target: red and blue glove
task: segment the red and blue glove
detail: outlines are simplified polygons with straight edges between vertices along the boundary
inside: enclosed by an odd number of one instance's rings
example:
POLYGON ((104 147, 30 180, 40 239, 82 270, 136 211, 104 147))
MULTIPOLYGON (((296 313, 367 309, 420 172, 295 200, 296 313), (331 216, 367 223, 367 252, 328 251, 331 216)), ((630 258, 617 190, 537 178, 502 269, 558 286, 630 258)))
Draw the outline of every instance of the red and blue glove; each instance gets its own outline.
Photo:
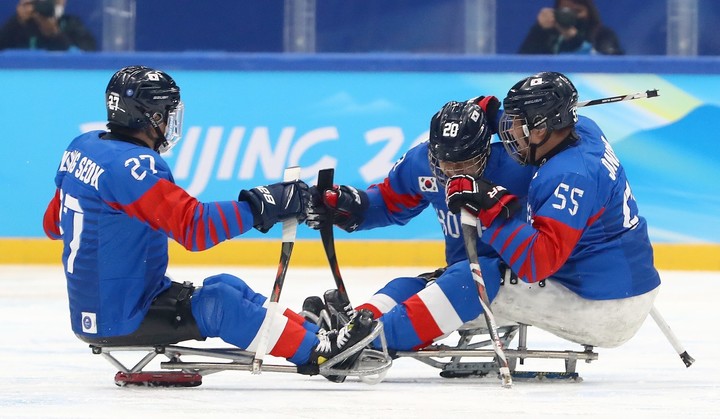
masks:
POLYGON ((354 232, 364 220, 366 211, 369 206, 369 199, 366 192, 347 185, 334 185, 333 188, 322 192, 315 186, 310 188, 311 199, 306 224, 311 228, 318 230, 329 223, 333 223, 342 229, 348 232, 354 232))
POLYGON ((481 178, 477 179, 467 175, 452 176, 448 181, 446 191, 446 199, 448 207, 452 213, 457 214, 464 208, 481 220, 483 226, 488 227, 496 218, 507 219, 520 209, 520 204, 516 196, 512 195, 507 189, 500 185, 496 185, 481 178))

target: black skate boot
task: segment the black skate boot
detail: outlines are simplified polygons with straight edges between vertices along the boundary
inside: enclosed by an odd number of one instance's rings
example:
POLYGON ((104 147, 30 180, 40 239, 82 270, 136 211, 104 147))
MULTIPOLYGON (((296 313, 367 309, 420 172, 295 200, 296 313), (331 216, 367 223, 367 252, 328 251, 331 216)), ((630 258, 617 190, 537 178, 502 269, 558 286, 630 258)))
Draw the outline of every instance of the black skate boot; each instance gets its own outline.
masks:
MULTIPOLYGON (((315 367, 321 365, 329 359, 337 355, 340 351, 337 346, 337 331, 334 330, 329 332, 321 328, 317 335, 319 342, 311 352, 308 365, 315 367)), ((317 370, 313 373, 317 374, 317 370)))
POLYGON ((355 315, 356 313, 349 301, 342 297, 337 289, 331 289, 326 291, 324 295, 325 306, 332 322, 329 328, 338 330, 345 326, 355 315))
MULTIPOLYGON (((373 319, 373 315, 371 311, 364 309, 355 313, 351 320, 337 331, 336 340, 336 346, 339 354, 348 349, 367 337, 372 331, 376 323, 373 319)), ((363 351, 359 350, 343 361, 333 367, 336 369, 351 369, 363 351)), ((341 383, 345 381, 346 376, 341 376, 331 375, 325 377, 331 381, 341 383)))
POLYGON ((302 310, 299 314, 309 321, 325 329, 330 329, 330 325, 326 324, 321 324, 323 317, 323 312, 325 309, 325 305, 322 299, 318 296, 310 296, 305 299, 302 306, 302 310))

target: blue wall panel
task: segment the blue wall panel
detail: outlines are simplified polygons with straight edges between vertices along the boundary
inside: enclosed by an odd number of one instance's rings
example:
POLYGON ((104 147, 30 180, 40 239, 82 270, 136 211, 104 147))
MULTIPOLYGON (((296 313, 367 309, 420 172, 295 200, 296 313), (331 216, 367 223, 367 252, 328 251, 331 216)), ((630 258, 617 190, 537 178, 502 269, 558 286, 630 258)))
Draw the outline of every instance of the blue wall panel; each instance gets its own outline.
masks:
MULTIPOLYGON (((463 53, 465 0, 353 0, 341 1, 317 0, 317 52, 403 52, 426 53, 463 53)), ((209 2, 186 0, 137 1, 136 51, 193 51, 280 52, 283 48, 283 0, 225 0, 209 2)), ((666 50, 667 0, 596 0, 603 22, 617 33, 628 54, 647 55, 664 55, 666 50)), ((541 8, 553 5, 554 0, 497 0, 497 53, 514 55, 541 8)), ((716 0, 699 0, 699 54, 704 55, 720 55, 720 36, 716 28, 720 15, 720 3, 716 0)), ((100 41, 102 32, 102 2, 98 0, 69 0, 67 10, 83 19, 100 41)), ((14 14, 15 0, 0 1, 0 22, 14 14)))
MULTIPOLYGON (((580 111, 599 122, 627 170, 642 213, 648 220, 654 242, 720 242, 720 143, 714 137, 711 122, 720 119, 720 60, 645 59, 634 73, 627 73, 631 59, 570 58, 540 61, 502 56, 477 60, 437 58, 338 56, 329 57, 247 56, 215 54, 79 55, 0 53, 0 114, 6 146, 1 173, 0 237, 40 237, 42 213, 54 190, 53 175, 64 148, 76 134, 104 126, 104 87, 115 69, 128 63, 144 63, 169 70, 181 86, 186 106, 185 137, 167 158, 178 183, 202 200, 232 199, 240 189, 279 180, 284 166, 301 164, 305 181, 312 182, 319 167, 336 166, 338 182, 365 186, 379 181, 406 149, 425 138, 430 117, 448 100, 461 100, 484 93, 502 97, 516 80, 538 70, 539 65, 569 73, 584 100, 658 88, 660 98, 586 108, 580 111)), ((354 234, 353 238, 439 238, 439 229, 431 212, 404 228, 354 234)), ((302 228, 299 237, 315 237, 314 233, 302 228)), ((269 236, 280 236, 276 228, 269 236)))

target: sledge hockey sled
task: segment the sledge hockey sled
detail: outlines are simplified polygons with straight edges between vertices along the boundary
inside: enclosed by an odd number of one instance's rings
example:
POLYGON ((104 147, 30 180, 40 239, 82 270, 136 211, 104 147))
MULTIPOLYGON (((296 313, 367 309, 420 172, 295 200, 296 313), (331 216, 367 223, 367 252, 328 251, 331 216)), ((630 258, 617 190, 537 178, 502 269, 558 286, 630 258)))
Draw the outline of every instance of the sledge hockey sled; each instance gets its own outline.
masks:
MULTIPOLYGON (((219 372, 235 370, 253 372, 254 353, 233 347, 209 348, 183 346, 175 344, 118 346, 91 344, 92 353, 103 357, 119 370, 115 376, 115 384, 119 386, 133 385, 171 387, 193 387, 201 385, 203 376, 219 372), (145 369, 159 355, 168 359, 159 363, 161 371, 150 371, 145 369), (139 359, 134 364, 121 361, 127 358, 139 359)), ((380 336, 384 349, 386 347, 382 324, 378 323, 370 335, 342 353, 319 366, 302 366, 263 364, 262 371, 271 372, 297 373, 305 375, 317 375, 339 377, 356 376, 364 383, 373 384, 381 381, 393 362, 387 350, 381 351, 366 348, 372 340, 380 336), (341 363, 357 353, 361 354, 350 368, 340 368, 341 363)))
MULTIPOLYGON (((552 380, 583 381, 576 370, 578 360, 589 363, 598 359, 598 355, 590 345, 583 345, 583 351, 533 350, 527 349, 527 336, 528 324, 514 324, 497 328, 513 379, 517 381, 540 380, 552 380), (529 359, 555 359, 564 361, 564 370, 556 371, 525 371, 518 369, 518 365, 524 365, 524 361, 529 359), (519 340, 515 349, 509 347, 516 336, 519 340)), ((412 358, 439 369, 441 377, 448 378, 481 377, 499 377, 499 368, 487 329, 482 327, 472 327, 472 322, 458 330, 459 338, 458 343, 453 346, 442 343, 437 343, 417 351, 398 351, 395 356, 412 358), (485 358, 485 360, 476 360, 468 361, 468 358, 485 358), (473 342, 478 337, 485 340, 473 342)))

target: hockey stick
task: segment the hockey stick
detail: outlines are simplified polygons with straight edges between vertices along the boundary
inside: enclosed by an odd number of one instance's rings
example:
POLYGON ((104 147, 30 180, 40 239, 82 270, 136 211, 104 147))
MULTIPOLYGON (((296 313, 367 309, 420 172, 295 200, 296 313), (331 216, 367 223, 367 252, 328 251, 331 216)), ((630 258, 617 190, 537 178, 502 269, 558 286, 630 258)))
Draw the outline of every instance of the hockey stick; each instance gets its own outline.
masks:
POLYGON ((695 359, 689 355, 673 332, 653 304, 650 314, 653 319, 671 344, 682 360, 686 367, 690 367, 695 361, 695 359))
POLYGON ((646 98, 651 98, 659 96, 659 93, 657 89, 649 90, 645 92, 640 92, 632 94, 609 97, 580 102, 576 103, 578 108, 610 103, 632 100, 646 98))
MULTIPOLYGON (((349 303, 349 299, 342 276, 341 276, 337 259, 334 241, 333 223, 330 219, 326 224, 321 227, 320 232, 322 242, 332 273, 334 280, 340 296, 344 301, 349 303)), ((334 173, 334 168, 323 169, 318 172, 318 176, 317 187, 321 194, 333 187, 334 173)))
POLYGON ((480 267, 477 252, 477 239, 480 233, 477 227, 478 219, 465 209, 461 209, 461 221, 464 243, 473 278, 476 283, 480 300, 498 364, 503 387, 511 388, 512 384, 512 377, 509 368, 508 361, 503 350, 494 316, 490 308, 490 303, 489 299, 480 267))
MULTIPOLYGON (((264 357, 268 349, 270 332, 272 321, 278 309, 278 302, 294 245, 298 223, 296 217, 292 217, 282 222, 282 240, 281 255, 273 288, 266 309, 266 315, 265 320, 261 326, 259 339, 252 365, 252 373, 257 374, 261 373, 262 366, 264 357)), ((284 172, 283 181, 291 181, 300 179, 300 166, 287 167, 284 172)))

